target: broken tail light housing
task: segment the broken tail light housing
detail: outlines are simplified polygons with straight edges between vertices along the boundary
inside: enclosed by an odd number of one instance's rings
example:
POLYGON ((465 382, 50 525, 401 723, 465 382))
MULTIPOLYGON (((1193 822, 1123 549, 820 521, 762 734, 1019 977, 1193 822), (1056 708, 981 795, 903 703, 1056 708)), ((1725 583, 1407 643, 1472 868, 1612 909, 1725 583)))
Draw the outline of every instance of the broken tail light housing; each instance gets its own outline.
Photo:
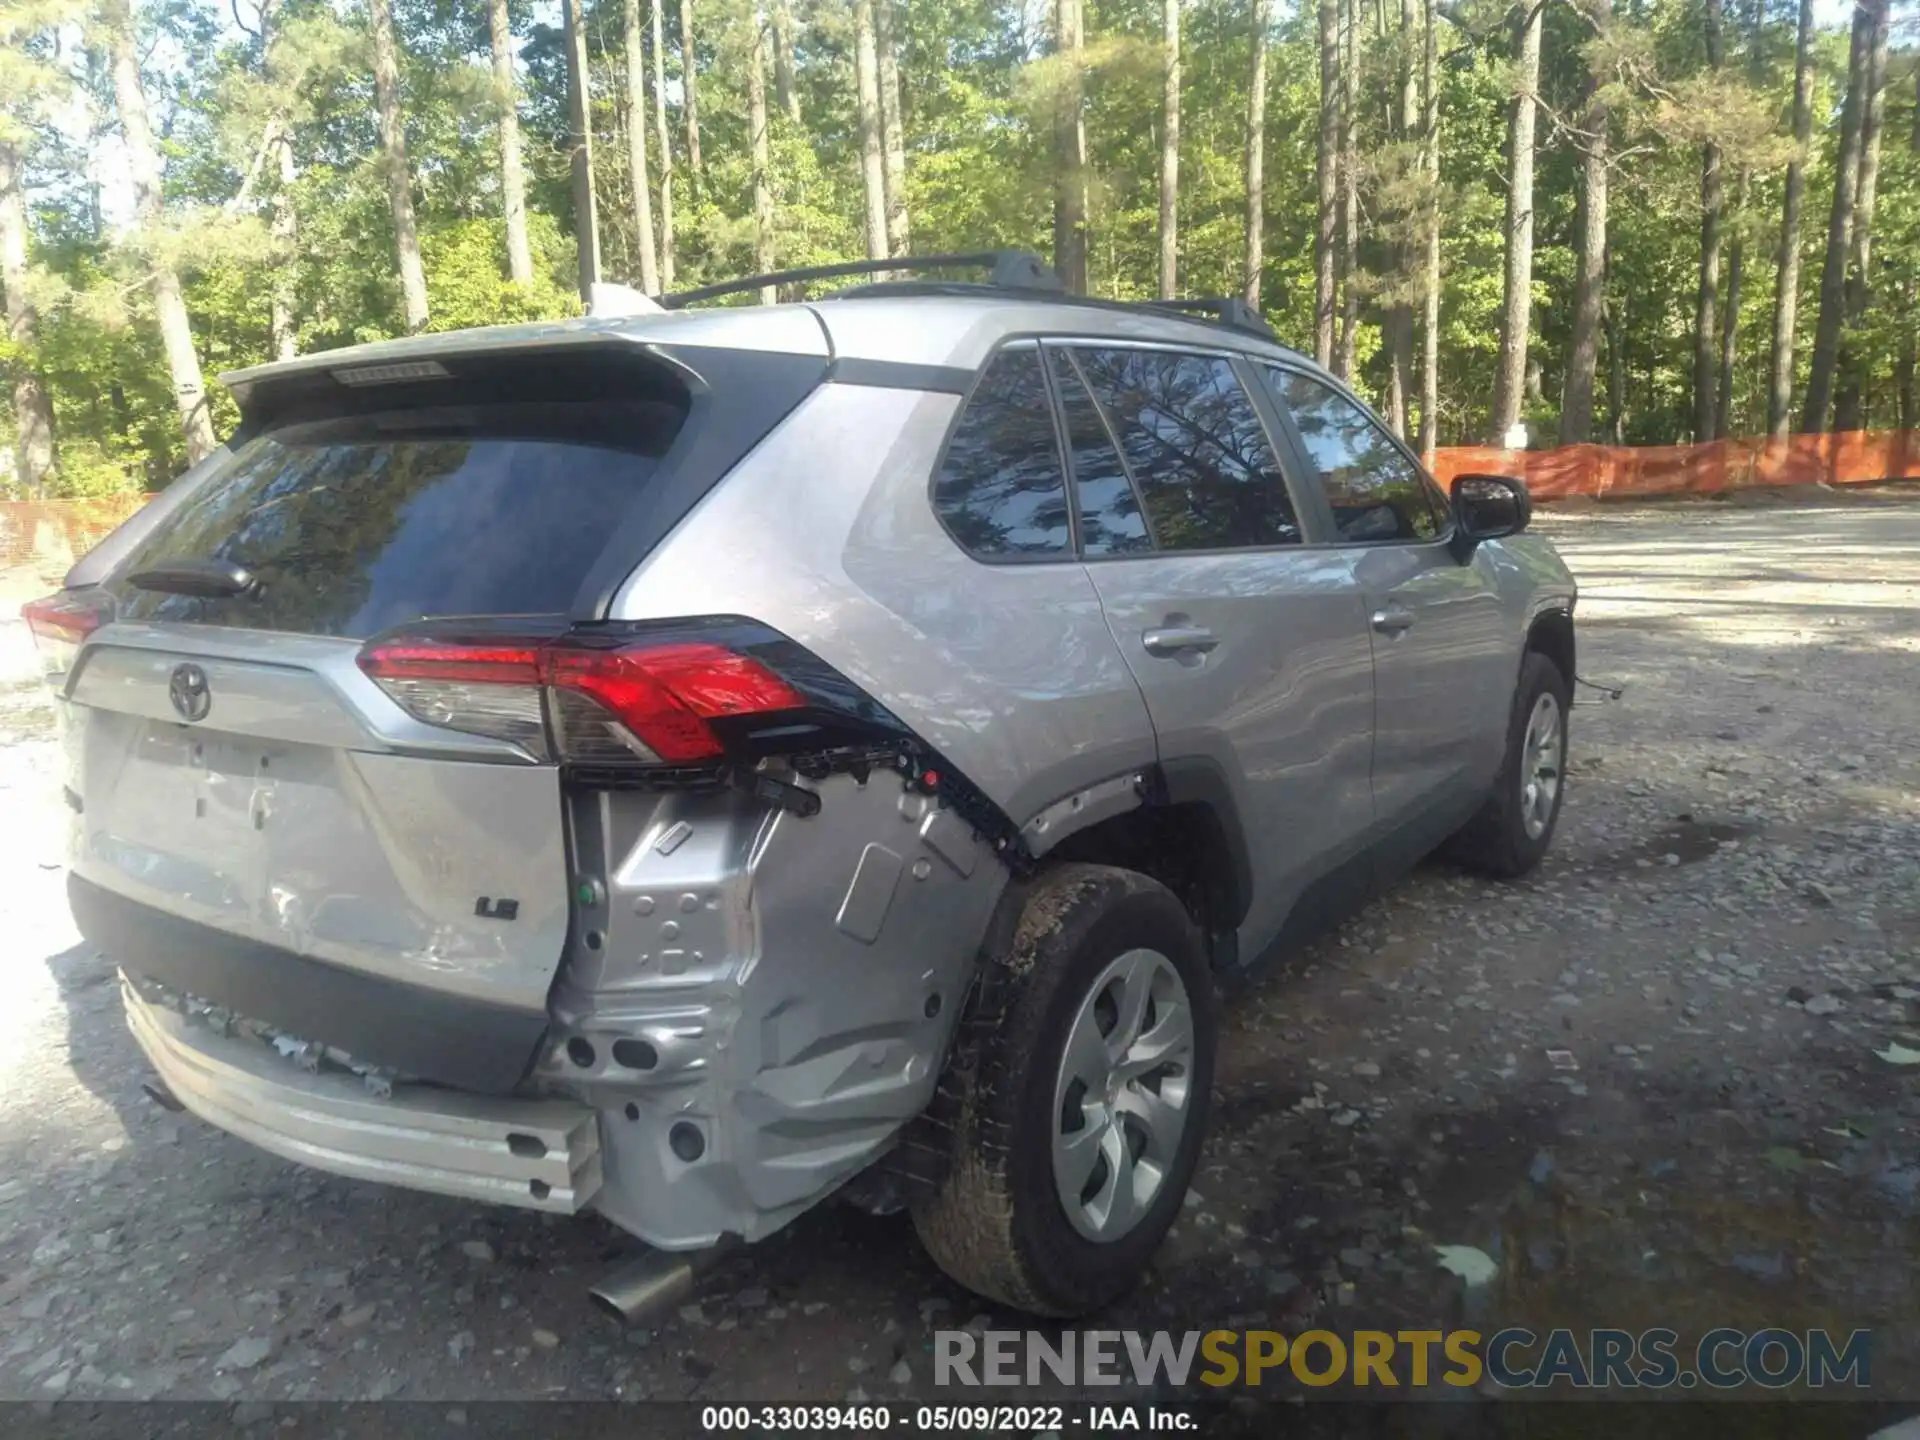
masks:
POLYGON ((905 730, 855 687, 792 642, 753 622, 723 617, 705 620, 517 630, 511 620, 413 625, 369 639, 357 658, 360 668, 409 714, 429 725, 508 740, 539 760, 610 771, 719 766, 899 737, 905 730))
POLYGON ((98 589, 65 590, 22 606, 21 615, 34 639, 46 677, 52 681, 62 676, 70 669, 80 647, 92 633, 108 623, 113 617, 112 600, 98 589))

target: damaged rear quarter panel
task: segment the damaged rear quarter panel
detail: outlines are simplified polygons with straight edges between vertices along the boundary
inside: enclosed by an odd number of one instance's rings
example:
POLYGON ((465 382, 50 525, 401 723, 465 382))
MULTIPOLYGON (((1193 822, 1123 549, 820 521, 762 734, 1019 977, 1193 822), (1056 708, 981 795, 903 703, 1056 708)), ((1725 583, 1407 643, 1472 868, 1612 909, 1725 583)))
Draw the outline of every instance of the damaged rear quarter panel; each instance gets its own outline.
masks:
MULTIPOLYGON (((545 1073, 587 1088, 602 1117, 606 1184, 598 1203, 609 1217, 662 1248, 690 1248, 731 1232, 750 1239, 769 1233, 878 1158, 930 1099, 1008 868, 957 817, 878 770, 863 785, 844 773, 819 783, 821 813, 807 820, 728 793, 575 797, 575 865, 607 876, 606 928, 596 952, 577 940, 553 1002, 558 1037, 545 1073), (659 1057, 646 1075, 612 1067, 611 1040, 644 1035, 659 1057), (706 1151, 689 1164, 672 1147, 675 1123, 706 1125, 706 1151), (565 1054, 569 1035, 593 1036, 594 1070, 586 1075, 565 1054)), ((809 650, 884 705, 1018 826, 1056 800, 1155 760, 1153 729, 1084 567, 1075 561, 989 567, 966 556, 937 523, 928 492, 957 396, 835 383, 819 387, 651 553, 616 594, 609 620, 737 615, 763 622, 809 650)))
POLYGON ((605 1185, 595 1205, 612 1220, 663 1249, 695 1248, 731 1233, 752 1240, 774 1230, 872 1162, 930 1100, 984 931, 1009 875, 983 842, 891 772, 876 771, 863 783, 844 773, 819 783, 820 813, 804 819, 733 792, 579 792, 570 803, 577 866, 596 903, 576 906, 575 940, 551 1006, 557 1024, 542 1075, 589 1099, 600 1115, 605 1185))

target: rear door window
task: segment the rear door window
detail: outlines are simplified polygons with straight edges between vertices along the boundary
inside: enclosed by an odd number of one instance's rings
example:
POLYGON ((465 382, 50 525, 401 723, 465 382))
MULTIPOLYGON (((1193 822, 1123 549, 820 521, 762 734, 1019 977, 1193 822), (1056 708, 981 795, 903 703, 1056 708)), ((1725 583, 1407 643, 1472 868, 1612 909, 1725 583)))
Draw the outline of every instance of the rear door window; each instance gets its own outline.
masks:
POLYGON ((1083 553, 1094 556, 1152 550, 1152 543, 1131 480, 1098 409, 1068 350, 1048 347, 1050 370, 1063 414, 1078 511, 1083 553))
POLYGON ((1298 519, 1263 426, 1230 361, 1221 357, 1154 350, 1075 348, 1076 359, 1119 440, 1121 453, 1145 504, 1154 539, 1161 550, 1228 549, 1298 544, 1302 539, 1298 519))
POLYGON ((1340 538, 1348 542, 1429 541, 1439 538, 1448 523, 1444 504, 1436 501, 1435 488, 1375 420, 1345 396, 1307 375, 1275 367, 1266 371, 1283 405, 1289 410, 1330 504, 1340 538))
POLYGON ((226 468, 132 551, 112 585, 122 618, 212 624, 355 638, 430 616, 565 614, 619 522, 650 482, 685 413, 674 405, 642 402, 586 408, 546 404, 525 415, 506 405, 486 413, 398 412, 274 429, 242 445, 226 468), (209 599, 135 589, 123 577, 163 562, 220 558, 245 566, 262 584, 256 597, 209 599))
POLYGON ((958 543, 975 556, 988 559, 1044 559, 1070 556, 1072 543, 1065 475, 1039 350, 1031 345, 1002 351, 987 366, 970 397, 950 439, 934 487, 935 510, 958 543))

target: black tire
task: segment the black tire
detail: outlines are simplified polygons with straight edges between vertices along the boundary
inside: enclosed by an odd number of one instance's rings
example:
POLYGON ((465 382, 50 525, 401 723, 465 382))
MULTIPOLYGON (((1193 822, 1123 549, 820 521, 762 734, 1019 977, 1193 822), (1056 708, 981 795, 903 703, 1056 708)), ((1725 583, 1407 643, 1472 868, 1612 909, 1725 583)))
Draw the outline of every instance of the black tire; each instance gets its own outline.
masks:
POLYGON ((1069 1317, 1100 1309, 1136 1284, 1180 1210, 1204 1140, 1216 1044, 1212 978, 1198 929, 1172 892, 1132 870, 1071 863, 1044 873, 1028 887, 1012 944, 989 956, 948 1080, 957 1101, 947 1176, 936 1191, 912 1210, 917 1232, 932 1258, 949 1276, 979 1294, 1036 1315, 1069 1317), (1106 968, 1127 951, 1148 948, 1168 958, 1186 991, 1192 1020, 1191 1063, 1185 1067, 1187 1119, 1162 1181, 1134 1227, 1110 1242, 1095 1242, 1075 1229, 1055 1187, 1053 1163, 1055 1087, 1070 1029, 1106 968))
POLYGON ((1505 756, 1491 793, 1477 815, 1448 841, 1444 854, 1466 867, 1497 878, 1517 878, 1537 867, 1550 845, 1565 798, 1571 693, 1571 680, 1544 654, 1532 650, 1525 655, 1510 717, 1505 756), (1541 696, 1551 694, 1559 706, 1560 764, 1550 814, 1537 836, 1529 833, 1524 812, 1523 796, 1528 776, 1522 775, 1527 725, 1541 696))

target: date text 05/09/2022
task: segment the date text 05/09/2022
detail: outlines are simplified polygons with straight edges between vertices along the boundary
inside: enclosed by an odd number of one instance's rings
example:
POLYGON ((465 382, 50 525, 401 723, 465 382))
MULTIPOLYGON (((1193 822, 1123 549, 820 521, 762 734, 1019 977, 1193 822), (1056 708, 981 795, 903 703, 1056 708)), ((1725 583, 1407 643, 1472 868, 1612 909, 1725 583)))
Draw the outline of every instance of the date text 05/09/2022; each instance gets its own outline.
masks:
POLYGON ((780 1433, 803 1431, 870 1433, 892 1431, 924 1434, 1002 1432, 1021 1435, 1122 1432, 1190 1433, 1199 1429, 1199 1418, 1177 1407, 1126 1404, 938 1405, 846 1404, 830 1405, 719 1405, 702 1407, 701 1430, 712 1433, 755 1431, 780 1433))

